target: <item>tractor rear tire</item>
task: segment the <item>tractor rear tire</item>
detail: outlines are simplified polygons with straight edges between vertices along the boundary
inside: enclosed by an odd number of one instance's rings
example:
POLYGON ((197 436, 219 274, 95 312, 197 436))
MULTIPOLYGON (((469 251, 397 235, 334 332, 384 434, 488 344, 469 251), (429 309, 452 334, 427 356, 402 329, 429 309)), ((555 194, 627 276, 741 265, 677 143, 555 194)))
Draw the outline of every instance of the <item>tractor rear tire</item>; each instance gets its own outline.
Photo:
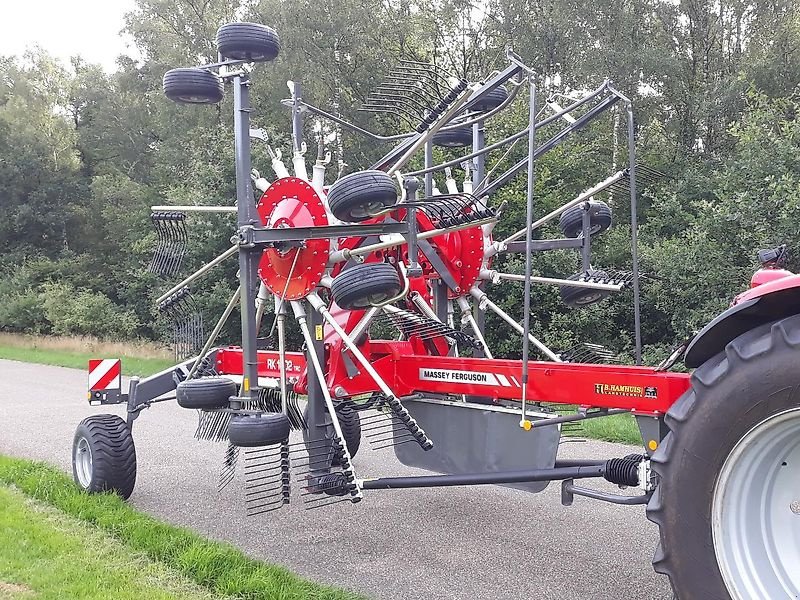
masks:
POLYGON ((216 36, 216 42, 219 53, 225 58, 235 60, 243 60, 251 62, 266 62, 274 60, 280 52, 280 41, 277 32, 271 28, 258 23, 239 22, 222 25, 218 30, 216 36))
POLYGON ((125 420, 116 415, 103 414, 87 417, 79 424, 74 437, 72 455, 72 463, 73 477, 77 485, 86 492, 95 493, 111 491, 126 499, 130 497, 135 487, 137 464, 135 447, 131 431, 125 420))
POLYGON ((669 432, 651 459, 660 481, 647 507, 648 518, 659 526, 660 542, 653 561, 655 570, 668 576, 678 599, 732 599, 800 598, 800 491, 796 485, 800 478, 800 370, 796 369, 800 348, 800 316, 794 316, 752 329, 727 344, 726 348, 694 371, 691 388, 672 406, 665 417, 669 432))
POLYGON ((402 289, 400 279, 397 272, 393 266, 387 263, 367 263, 349 267, 337 275, 331 286, 331 295, 338 306, 346 310, 361 310, 383 302, 397 295, 402 289))
POLYGON ((509 95, 507 90, 504 86, 500 86, 492 90, 477 103, 473 108, 478 111, 483 112, 488 112, 498 107, 507 100, 509 95))
MULTIPOLYGON (((611 209, 605 202, 599 201, 589 201, 589 236, 600 234, 612 226, 612 213, 611 209)), ((576 238, 582 234, 584 209, 583 204, 579 204, 564 211, 561 215, 559 221, 559 226, 564 236, 568 238, 576 238)))
POLYGON ((231 444, 240 447, 260 447, 287 442, 290 429, 290 422, 286 414, 280 413, 265 412, 256 414, 236 414, 231 417, 228 428, 228 437, 231 444))
MULTIPOLYGON (((582 307, 599 301, 610 295, 609 291, 563 285, 560 289, 560 294, 563 302, 572 307, 582 307)), ((589 269, 586 273, 582 272, 568 277, 567 279, 576 281, 582 279, 607 279, 608 277, 605 271, 589 269)))
POLYGON ((377 170, 367 170, 350 174, 336 181, 330 188, 327 195, 328 203, 332 213, 339 220, 345 222, 360 222, 370 219, 378 213, 396 204, 398 199, 397 191, 393 180, 387 173, 377 170))
POLYGON ((460 148, 472 146, 473 140, 473 135, 471 127, 464 127, 451 130, 440 131, 435 134, 432 139, 433 145, 438 147, 453 148, 460 148))
POLYGON ((229 398, 237 394, 237 386, 232 380, 222 377, 206 377, 182 381, 177 385, 176 392, 177 403, 183 408, 209 410, 229 407, 229 398))
POLYGON ((223 83, 215 73, 199 68, 176 68, 166 72, 163 78, 163 91, 166 97, 178 103, 199 104, 215 104, 222 100, 224 93, 223 83))

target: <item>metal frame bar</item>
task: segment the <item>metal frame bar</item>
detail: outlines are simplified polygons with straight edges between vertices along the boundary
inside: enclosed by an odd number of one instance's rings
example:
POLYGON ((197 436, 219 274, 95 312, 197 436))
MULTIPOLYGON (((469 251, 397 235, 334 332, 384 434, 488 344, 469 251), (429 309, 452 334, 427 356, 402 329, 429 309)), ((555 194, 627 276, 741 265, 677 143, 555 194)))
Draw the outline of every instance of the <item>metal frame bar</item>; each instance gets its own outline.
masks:
POLYGON ((592 466, 556 467, 548 469, 536 469, 520 471, 477 473, 458 475, 444 475, 378 478, 360 481, 363 490, 379 490, 461 486, 474 485, 491 485, 545 481, 551 481, 584 478, 597 478, 604 477, 606 470, 605 464, 592 466))

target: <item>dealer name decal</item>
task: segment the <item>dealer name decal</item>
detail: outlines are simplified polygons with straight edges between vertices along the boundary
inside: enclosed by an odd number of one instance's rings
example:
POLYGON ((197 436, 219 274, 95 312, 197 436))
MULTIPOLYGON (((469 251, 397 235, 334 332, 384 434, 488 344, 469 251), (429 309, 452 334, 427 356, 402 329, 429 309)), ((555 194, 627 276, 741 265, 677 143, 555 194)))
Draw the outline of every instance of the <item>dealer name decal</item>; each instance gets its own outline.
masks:
POLYGON ((599 383, 594 384, 596 394, 616 396, 658 398, 658 391, 656 387, 647 387, 631 385, 623 385, 599 383))

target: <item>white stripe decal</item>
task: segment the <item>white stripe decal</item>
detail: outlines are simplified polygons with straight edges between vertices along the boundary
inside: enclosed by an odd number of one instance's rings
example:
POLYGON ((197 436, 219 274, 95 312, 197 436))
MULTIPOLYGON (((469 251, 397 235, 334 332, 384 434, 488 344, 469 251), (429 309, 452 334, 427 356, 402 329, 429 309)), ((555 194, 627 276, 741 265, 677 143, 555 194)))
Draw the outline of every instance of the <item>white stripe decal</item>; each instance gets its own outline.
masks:
POLYGON ((515 376, 512 375, 511 378, 516 387, 521 387, 521 385, 520 383, 515 376))
MULTIPOLYGON (((98 383, 113 369, 119 367, 120 361, 119 359, 103 359, 93 370, 89 372, 89 389, 93 390, 98 383)), ((113 383, 106 386, 106 389, 120 389, 120 377, 118 376, 113 383)))
POLYGON ((505 387, 511 387, 511 384, 507 378, 503 375, 498 373, 497 377, 501 384, 505 387))

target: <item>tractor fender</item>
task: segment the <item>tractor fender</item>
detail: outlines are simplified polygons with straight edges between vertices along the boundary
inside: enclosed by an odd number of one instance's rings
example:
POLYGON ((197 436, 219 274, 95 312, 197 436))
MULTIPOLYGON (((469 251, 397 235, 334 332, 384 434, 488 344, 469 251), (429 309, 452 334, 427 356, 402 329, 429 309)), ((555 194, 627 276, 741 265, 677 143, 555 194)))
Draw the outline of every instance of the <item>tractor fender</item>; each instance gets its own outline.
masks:
POLYGON ((695 368, 725 349, 726 345, 740 335, 754 328, 769 322, 800 314, 800 275, 791 275, 756 287, 738 296, 735 304, 720 314, 705 326, 692 340, 688 346, 683 361, 687 367, 695 368))

